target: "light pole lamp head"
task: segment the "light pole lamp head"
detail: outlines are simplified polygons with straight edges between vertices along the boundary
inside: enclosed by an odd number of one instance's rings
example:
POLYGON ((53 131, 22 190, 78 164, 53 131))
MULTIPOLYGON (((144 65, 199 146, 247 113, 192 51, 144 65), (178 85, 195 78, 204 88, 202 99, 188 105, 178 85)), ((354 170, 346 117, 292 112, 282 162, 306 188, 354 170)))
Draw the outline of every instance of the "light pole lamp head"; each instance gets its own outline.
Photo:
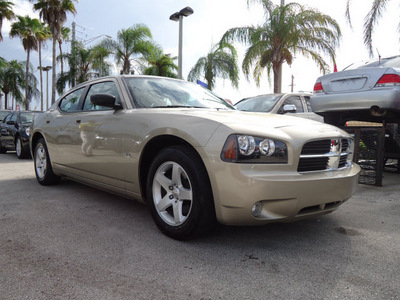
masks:
POLYGON ((185 16, 185 17, 190 16, 194 12, 192 8, 190 7, 186 7, 184 8, 181 10, 180 10, 179 14, 185 16))
POLYGON ((175 12, 175 13, 171 15, 169 19, 173 21, 179 21, 180 17, 186 17, 190 16, 194 12, 192 8, 188 7, 186 7, 182 9, 178 12, 175 12))
POLYGON ((173 14, 172 14, 169 19, 173 21, 179 21, 179 13, 177 12, 173 14))

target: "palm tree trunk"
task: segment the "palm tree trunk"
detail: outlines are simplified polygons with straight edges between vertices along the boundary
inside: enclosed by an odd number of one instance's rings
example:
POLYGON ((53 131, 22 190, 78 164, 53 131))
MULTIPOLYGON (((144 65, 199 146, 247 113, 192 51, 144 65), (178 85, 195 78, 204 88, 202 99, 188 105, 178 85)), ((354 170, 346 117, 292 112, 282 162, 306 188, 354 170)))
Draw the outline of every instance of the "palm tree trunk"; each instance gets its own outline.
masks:
POLYGON ((41 111, 43 111, 43 75, 41 53, 41 42, 39 39, 38 43, 39 43, 38 47, 39 45, 38 53, 39 51, 39 61, 40 79, 40 88, 41 94, 40 92, 41 98, 41 111))
POLYGON ((274 93, 281 93, 281 66, 283 65, 273 65, 273 69, 274 83, 274 93))
POLYGON ((59 48, 61 60, 60 62, 61 64, 61 77, 63 74, 63 63, 62 48, 62 43, 60 39, 59 42, 59 48))
POLYGON ((53 38, 52 57, 52 91, 51 104, 53 104, 55 103, 56 93, 56 47, 57 39, 54 37, 56 36, 53 32, 53 38))
POLYGON ((29 110, 29 102, 28 97, 29 85, 28 81, 29 73, 29 67, 30 59, 29 61, 30 55, 30 50, 28 47, 27 52, 26 70, 25 79, 25 100, 24 102, 26 111, 27 110, 29 110))
POLYGON ((4 93, 5 99, 5 109, 8 109, 8 93, 4 93))

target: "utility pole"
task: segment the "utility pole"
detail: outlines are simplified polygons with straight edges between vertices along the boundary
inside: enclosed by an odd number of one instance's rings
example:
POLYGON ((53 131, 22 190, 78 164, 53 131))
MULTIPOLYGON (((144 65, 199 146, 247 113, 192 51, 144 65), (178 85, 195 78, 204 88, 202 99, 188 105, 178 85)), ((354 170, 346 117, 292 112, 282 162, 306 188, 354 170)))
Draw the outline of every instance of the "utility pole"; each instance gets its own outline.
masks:
POLYGON ((295 92, 294 91, 294 75, 292 75, 291 78, 291 86, 290 84, 291 88, 291 93, 295 92))
MULTIPOLYGON (((279 73, 278 82, 279 82, 278 87, 278 93, 281 93, 282 91, 282 70, 283 72, 282 64, 279 69, 279 73)), ((285 5, 285 0, 281 0, 281 7, 285 5)))
POLYGON ((75 29, 76 23, 74 22, 72 22, 72 30, 71 49, 71 64, 70 69, 72 80, 71 84, 73 88, 75 85, 76 65, 76 56, 75 58, 76 52, 76 27, 75 29))

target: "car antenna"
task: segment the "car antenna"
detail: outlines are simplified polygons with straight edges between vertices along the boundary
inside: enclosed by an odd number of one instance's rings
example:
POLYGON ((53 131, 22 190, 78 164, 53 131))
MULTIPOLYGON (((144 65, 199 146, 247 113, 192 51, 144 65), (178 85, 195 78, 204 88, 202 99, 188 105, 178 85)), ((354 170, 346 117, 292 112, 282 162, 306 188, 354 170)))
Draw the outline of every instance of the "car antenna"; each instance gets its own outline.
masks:
POLYGON ((380 65, 381 60, 381 56, 379 52, 378 47, 376 50, 378 54, 378 58, 379 64, 380 65))

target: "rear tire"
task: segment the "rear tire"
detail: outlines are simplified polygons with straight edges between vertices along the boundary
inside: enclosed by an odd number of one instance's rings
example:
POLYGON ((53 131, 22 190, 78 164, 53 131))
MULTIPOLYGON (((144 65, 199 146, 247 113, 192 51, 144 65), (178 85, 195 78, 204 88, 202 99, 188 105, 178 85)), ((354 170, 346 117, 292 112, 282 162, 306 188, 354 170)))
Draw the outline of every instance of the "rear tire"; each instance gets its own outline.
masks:
POLYGON ((33 156, 35 172, 37 180, 40 184, 45 186, 57 184, 60 180, 60 177, 53 172, 49 155, 46 144, 43 138, 40 138, 36 144, 33 156))
POLYGON ((167 148, 161 151, 154 160, 150 167, 147 182, 147 195, 153 219, 159 229, 166 235, 174 239, 181 240, 187 240, 195 237, 211 229, 215 222, 215 211, 213 197, 210 182, 206 170, 197 153, 189 147, 180 145, 167 148))

